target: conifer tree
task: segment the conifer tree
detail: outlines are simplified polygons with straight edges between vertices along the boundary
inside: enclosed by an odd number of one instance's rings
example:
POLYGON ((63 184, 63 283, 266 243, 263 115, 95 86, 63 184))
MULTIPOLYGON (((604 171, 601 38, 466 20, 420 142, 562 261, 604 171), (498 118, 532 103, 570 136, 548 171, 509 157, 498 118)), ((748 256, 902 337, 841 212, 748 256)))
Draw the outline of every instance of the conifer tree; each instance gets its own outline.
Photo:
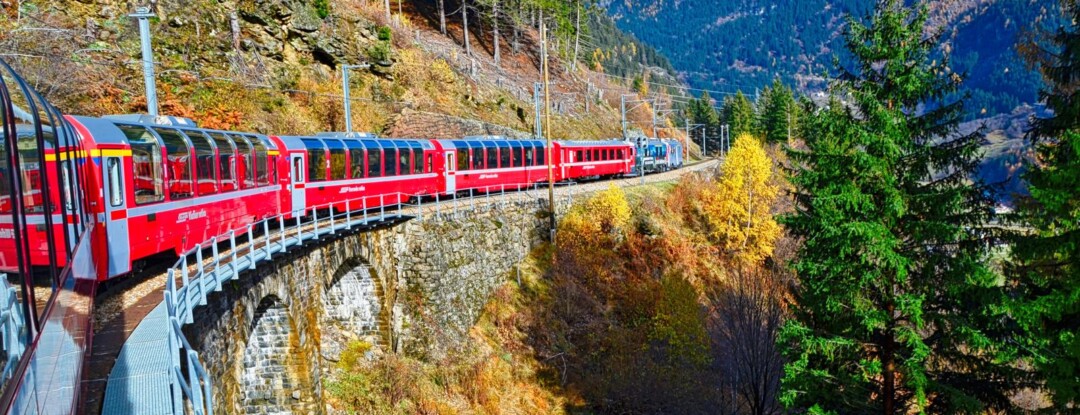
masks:
POLYGON ((779 79, 775 79, 771 87, 764 90, 758 103, 760 115, 759 115, 762 132, 767 142, 785 142, 794 130, 792 124, 795 117, 796 106, 793 91, 781 83, 779 79))
POLYGON ((1019 202, 1017 215, 1030 230, 1022 235, 1013 245, 1013 261, 1010 274, 1018 281, 1015 296, 1019 299, 1011 310, 1028 336, 1028 351, 1035 351, 1033 361, 1052 396, 1055 407, 1062 411, 1074 410, 1080 402, 1080 186, 1080 99, 1077 95, 1080 84, 1080 8, 1075 2, 1063 1, 1071 25, 1056 32, 1052 39, 1052 50, 1047 50, 1041 69, 1048 88, 1041 94, 1053 116, 1034 120, 1027 138, 1035 145, 1037 161, 1024 176, 1030 191, 1030 198, 1019 202))
POLYGON ((740 91, 736 95, 725 98, 722 111, 724 122, 729 125, 729 135, 732 137, 738 137, 746 134, 753 135, 757 135, 759 128, 753 102, 740 91))
POLYGON ((831 85, 832 103, 806 118, 806 150, 788 150, 794 164, 795 212, 782 218, 791 233, 805 241, 792 265, 799 277, 791 318, 783 329, 780 339, 787 361, 781 399, 784 404, 818 413, 974 413, 1010 407, 1008 395, 1018 372, 1010 367, 1010 345, 1001 339, 1007 334, 999 279, 983 262, 989 246, 987 224, 994 210, 983 185, 974 178, 981 132, 963 135, 956 131, 963 103, 933 104, 957 88, 957 79, 945 77, 942 64, 930 61, 937 37, 926 34, 927 6, 923 3, 910 10, 902 0, 880 0, 867 24, 849 17, 844 39, 855 60, 831 85))

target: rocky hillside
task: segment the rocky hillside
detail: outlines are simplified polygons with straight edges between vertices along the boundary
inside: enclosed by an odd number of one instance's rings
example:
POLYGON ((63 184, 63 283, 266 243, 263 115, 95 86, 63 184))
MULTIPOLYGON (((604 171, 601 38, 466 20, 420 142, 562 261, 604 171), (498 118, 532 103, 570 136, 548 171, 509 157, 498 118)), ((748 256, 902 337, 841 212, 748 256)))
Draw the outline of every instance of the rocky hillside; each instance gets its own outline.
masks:
MULTIPOLYGON (((383 3, 364 0, 295 0, 187 1, 163 0, 150 3, 156 16, 151 23, 162 113, 191 117, 206 127, 247 129, 280 134, 302 134, 344 130, 341 77, 342 65, 371 64, 370 68, 351 71, 352 116, 355 129, 390 134, 398 131, 433 137, 442 136, 442 127, 424 131, 396 126, 416 115, 437 114, 479 121, 480 132, 507 129, 530 132, 534 129, 532 84, 540 79, 539 34, 530 22, 516 22, 512 33, 502 17, 502 58, 496 66, 493 56, 492 19, 480 12, 470 13, 470 55, 463 48, 462 14, 448 14, 446 35, 440 33, 431 1, 398 2, 388 11, 383 3)), ((49 1, 43 0, 0 4, 0 53, 63 110, 69 113, 97 115, 145 111, 137 27, 129 3, 112 0, 49 1)), ((566 61, 567 40, 552 46, 552 136, 568 138, 598 138, 620 136, 619 95, 631 91, 612 78, 566 61)), ((648 111, 637 111, 631 118, 639 128, 652 128, 648 111)))

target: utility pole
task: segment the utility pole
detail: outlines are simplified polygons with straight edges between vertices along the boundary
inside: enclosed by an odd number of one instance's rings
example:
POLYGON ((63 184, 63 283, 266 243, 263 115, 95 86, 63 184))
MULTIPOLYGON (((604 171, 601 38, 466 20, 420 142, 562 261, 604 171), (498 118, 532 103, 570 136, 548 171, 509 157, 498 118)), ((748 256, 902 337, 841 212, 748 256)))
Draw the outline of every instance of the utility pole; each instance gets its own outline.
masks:
POLYGON ((151 11, 150 6, 138 6, 135 13, 128 15, 138 19, 140 33, 142 54, 147 110, 148 114, 155 116, 159 115, 154 70, 154 65, 152 52, 151 39, 148 19, 155 16, 151 11))
POLYGON ((624 94, 620 98, 621 102, 620 105, 621 121, 622 135, 624 140, 628 139, 627 138, 627 134, 626 107, 626 98, 624 94))
POLYGON ((534 113, 535 125, 534 130, 536 139, 539 140, 544 139, 542 117, 542 96, 543 82, 534 82, 534 113))
POLYGON ((554 183, 552 159, 552 147, 550 129, 550 99, 548 67, 546 23, 541 20, 541 50, 545 105, 544 110, 545 114, 544 123, 546 142, 548 177, 550 219, 550 240, 554 246, 556 242, 556 214, 554 198, 554 183))
POLYGON ((351 104, 350 92, 349 71, 351 69, 365 69, 371 66, 369 64, 353 65, 346 65, 342 65, 342 76, 343 98, 345 117, 345 122, 346 132, 352 133, 351 104))

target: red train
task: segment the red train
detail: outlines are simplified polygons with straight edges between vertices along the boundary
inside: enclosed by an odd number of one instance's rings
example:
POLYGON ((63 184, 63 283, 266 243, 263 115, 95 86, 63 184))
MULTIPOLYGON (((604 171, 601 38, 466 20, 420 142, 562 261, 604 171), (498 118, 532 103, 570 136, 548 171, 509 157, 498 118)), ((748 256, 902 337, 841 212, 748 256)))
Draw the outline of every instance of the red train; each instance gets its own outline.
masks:
MULTIPOLYGON (((282 213, 287 218, 308 215, 313 208, 331 207, 338 211, 368 209, 392 205, 417 197, 515 189, 547 181, 547 157, 552 159, 554 181, 613 177, 633 172, 635 164, 635 145, 624 141, 556 141, 548 150, 543 141, 506 139, 498 137, 468 137, 458 140, 385 139, 363 134, 327 134, 309 137, 283 137, 202 129, 187 120, 168 117, 126 116, 96 118, 67 116, 81 138, 87 157, 79 164, 90 186, 88 209, 102 221, 96 240, 107 242, 94 247, 95 253, 109 258, 107 269, 99 271, 101 281, 129 273, 138 262, 159 254, 177 255, 208 239, 282 213)), ((44 241, 37 239, 32 264, 48 265, 44 241)), ((7 258, 0 258, 0 269, 10 266, 7 258)), ((6 231, 0 222, 0 238, 6 231)))

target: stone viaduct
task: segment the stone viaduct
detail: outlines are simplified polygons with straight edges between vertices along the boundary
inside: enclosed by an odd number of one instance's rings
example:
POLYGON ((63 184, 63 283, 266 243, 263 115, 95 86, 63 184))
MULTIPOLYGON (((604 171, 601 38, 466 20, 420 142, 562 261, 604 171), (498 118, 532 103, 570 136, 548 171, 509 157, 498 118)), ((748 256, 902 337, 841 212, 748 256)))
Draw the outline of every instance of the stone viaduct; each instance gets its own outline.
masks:
MULTIPOLYGON (((517 197, 459 212, 453 218, 442 220, 413 220, 364 232, 343 232, 293 250, 227 284, 196 311, 195 322, 183 328, 213 379, 215 413, 245 414, 324 413, 321 377, 333 364, 349 340, 363 339, 396 352, 438 354, 462 340, 479 316, 489 294, 549 231, 546 200, 517 197)), ((561 198, 557 211, 566 210, 570 200, 561 198)))

